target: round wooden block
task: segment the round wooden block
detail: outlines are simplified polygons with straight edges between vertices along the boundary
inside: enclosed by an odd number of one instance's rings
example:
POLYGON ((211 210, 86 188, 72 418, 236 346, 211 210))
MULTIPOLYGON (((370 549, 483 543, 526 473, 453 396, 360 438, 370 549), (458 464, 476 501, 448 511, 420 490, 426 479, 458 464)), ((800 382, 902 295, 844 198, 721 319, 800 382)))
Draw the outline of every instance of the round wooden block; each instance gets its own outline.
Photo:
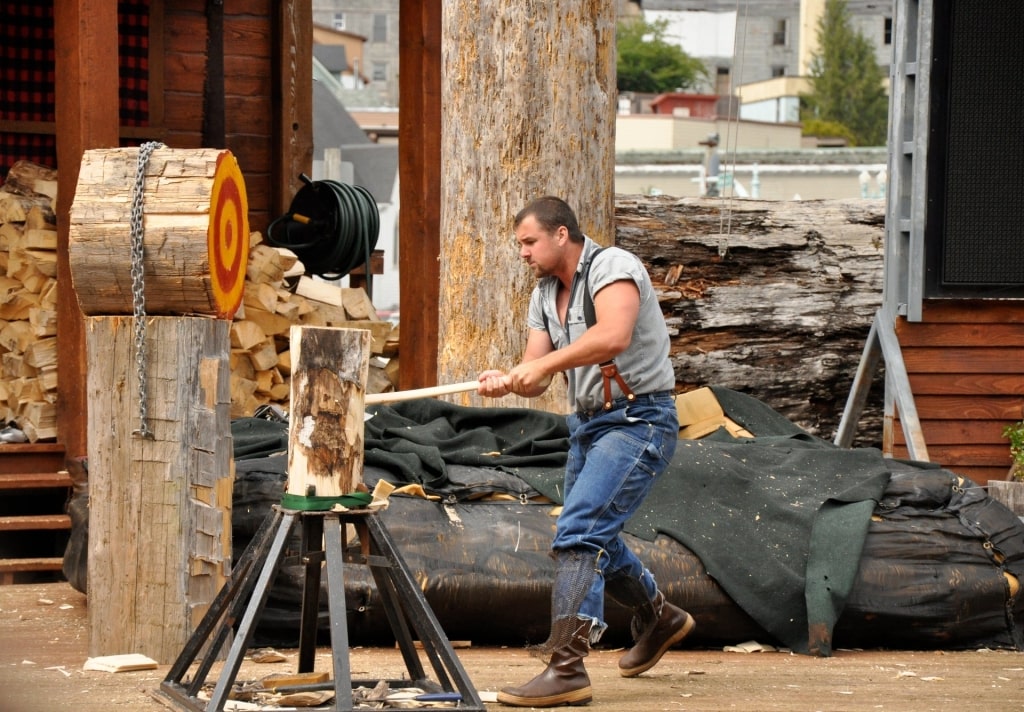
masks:
MULTIPOLYGON (((248 205, 243 177, 234 154, 224 149, 184 149, 156 148, 149 157, 143 176, 143 262, 144 306, 146 314, 171 316, 207 315, 230 320, 241 303, 249 248, 248 205)), ((131 268, 132 228, 131 213, 140 148, 92 149, 84 153, 69 222, 69 268, 80 306, 86 315, 132 315, 135 303, 131 268)))

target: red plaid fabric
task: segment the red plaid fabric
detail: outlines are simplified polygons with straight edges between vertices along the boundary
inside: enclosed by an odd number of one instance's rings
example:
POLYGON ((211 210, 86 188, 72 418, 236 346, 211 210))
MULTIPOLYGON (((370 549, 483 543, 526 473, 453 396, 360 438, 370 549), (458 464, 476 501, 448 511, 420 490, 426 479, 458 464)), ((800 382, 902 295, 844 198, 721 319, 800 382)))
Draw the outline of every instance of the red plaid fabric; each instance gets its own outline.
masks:
POLYGON ((119 52, 119 113, 122 126, 149 126, 148 85, 149 71, 149 0, 119 0, 118 6, 119 52))
MULTIPOLYGON (((46 122, 55 122, 55 44, 52 0, 34 2, 0 2, 0 120, 46 122)), ((122 126, 149 126, 148 79, 149 0, 118 0, 119 56, 119 117, 122 126)), ((56 169, 56 141, 53 135, 6 131, 0 131, 0 185, 13 163, 26 160, 56 169)))

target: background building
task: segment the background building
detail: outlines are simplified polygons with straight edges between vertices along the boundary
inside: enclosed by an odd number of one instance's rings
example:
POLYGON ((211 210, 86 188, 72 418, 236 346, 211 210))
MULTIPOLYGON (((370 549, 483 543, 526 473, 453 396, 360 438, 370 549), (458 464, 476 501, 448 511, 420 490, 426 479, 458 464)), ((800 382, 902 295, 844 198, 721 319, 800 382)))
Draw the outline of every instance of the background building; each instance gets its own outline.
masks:
POLYGON ((372 89, 375 96, 374 105, 397 107, 399 91, 398 84, 399 51, 398 32, 399 0, 313 0, 313 25, 320 25, 338 31, 359 35, 365 38, 361 59, 362 66, 352 66, 352 72, 365 78, 367 88, 372 89))
MULTIPOLYGON (((817 51, 818 19, 824 11, 826 0, 746 0, 742 4, 731 0, 642 0, 643 15, 647 21, 668 20, 669 26, 666 40, 677 42, 687 53, 704 61, 710 80, 701 90, 722 95, 736 94, 740 100, 740 116, 747 119, 783 122, 799 121, 799 93, 804 92, 812 58, 817 51)), ((867 38, 875 48, 877 62, 888 70, 892 56, 892 4, 867 0, 847 0, 853 28, 867 38)))

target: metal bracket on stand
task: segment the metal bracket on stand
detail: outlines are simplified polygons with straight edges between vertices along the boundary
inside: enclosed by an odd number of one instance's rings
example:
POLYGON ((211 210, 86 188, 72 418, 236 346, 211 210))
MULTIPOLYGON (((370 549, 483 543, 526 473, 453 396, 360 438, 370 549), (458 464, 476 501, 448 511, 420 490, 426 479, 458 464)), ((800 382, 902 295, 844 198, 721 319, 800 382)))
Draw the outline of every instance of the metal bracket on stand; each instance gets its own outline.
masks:
POLYGON ((883 308, 876 312, 834 441, 836 445, 847 448, 851 446, 856 425, 863 411, 871 384, 871 378, 881 359, 886 363, 886 391, 884 405, 884 431, 888 436, 884 440, 890 443, 893 424, 897 411, 910 458, 919 461, 930 461, 908 375, 895 329, 894 317, 883 308))
MULTIPOLYGON (((274 507, 240 558, 227 585, 218 594, 160 687, 160 693, 188 710, 222 712, 285 552, 285 544, 297 521, 301 520, 302 558, 305 568, 299 643, 298 673, 312 672, 314 667, 322 563, 326 565, 333 671, 333 681, 301 686, 303 690, 334 689, 335 705, 318 709, 346 712, 354 711, 353 686, 375 687, 381 680, 351 680, 344 582, 344 563, 358 563, 369 567, 406 666, 409 679, 387 680, 388 686, 419 687, 427 693, 448 693, 460 711, 485 712, 485 707, 445 635, 437 619, 375 510, 323 511, 295 511, 274 507), (234 636, 210 700, 198 698, 219 650, 234 636), (345 524, 354 524, 359 538, 359 551, 346 550, 345 524), (436 677, 428 679, 414 641, 414 631, 436 677), (201 653, 202 658, 189 681, 184 678, 201 653)), ((387 706, 387 700, 378 701, 376 709, 405 709, 387 706)))

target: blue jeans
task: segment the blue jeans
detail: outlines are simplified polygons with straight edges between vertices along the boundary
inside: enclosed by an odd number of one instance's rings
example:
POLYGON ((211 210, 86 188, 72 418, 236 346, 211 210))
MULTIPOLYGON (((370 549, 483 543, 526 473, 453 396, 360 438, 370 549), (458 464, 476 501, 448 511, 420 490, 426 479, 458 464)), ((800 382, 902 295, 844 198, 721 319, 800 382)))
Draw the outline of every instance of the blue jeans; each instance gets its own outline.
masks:
POLYGON ((642 503, 656 480, 668 466, 674 454, 678 440, 678 419, 672 394, 664 392, 637 396, 632 403, 620 399, 611 410, 570 414, 567 419, 570 441, 564 484, 564 505, 557 522, 552 548, 556 553, 574 550, 596 556, 595 576, 576 616, 593 621, 592 641, 596 641, 604 630, 604 580, 616 576, 631 576, 640 580, 652 600, 658 590, 653 576, 620 537, 625 524, 642 503))

